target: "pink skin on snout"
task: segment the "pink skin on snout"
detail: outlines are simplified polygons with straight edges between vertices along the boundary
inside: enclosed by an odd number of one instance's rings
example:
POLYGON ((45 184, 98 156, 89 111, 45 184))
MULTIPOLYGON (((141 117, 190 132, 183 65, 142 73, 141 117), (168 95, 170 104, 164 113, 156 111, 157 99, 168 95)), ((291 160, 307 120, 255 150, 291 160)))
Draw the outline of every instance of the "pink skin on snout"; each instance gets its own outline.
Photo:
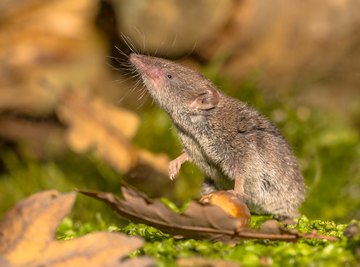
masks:
POLYGON ((135 54, 131 54, 130 57, 130 62, 138 69, 146 83, 147 87, 148 86, 150 85, 153 90, 155 90, 162 87, 165 75, 165 73, 158 67, 157 66, 148 64, 145 56, 135 54))

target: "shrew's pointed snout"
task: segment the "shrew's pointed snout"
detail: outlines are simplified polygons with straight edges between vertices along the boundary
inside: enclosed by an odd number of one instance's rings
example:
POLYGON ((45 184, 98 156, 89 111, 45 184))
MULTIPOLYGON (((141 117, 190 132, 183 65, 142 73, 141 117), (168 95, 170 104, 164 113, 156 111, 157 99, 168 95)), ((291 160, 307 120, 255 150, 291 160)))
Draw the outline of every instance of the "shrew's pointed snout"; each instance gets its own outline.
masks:
POLYGON ((138 54, 132 53, 129 57, 130 62, 134 65, 137 71, 139 72, 148 87, 150 84, 155 88, 161 88, 163 81, 165 74, 164 76, 164 71, 159 67, 157 63, 156 58, 142 55, 138 54))
POLYGON ((144 74, 148 71, 149 67, 149 65, 146 60, 146 57, 142 55, 133 53, 131 53, 129 57, 129 59, 132 65, 134 65, 139 72, 143 74, 144 74))
POLYGON ((131 53, 129 57, 129 59, 132 64, 137 66, 137 65, 141 64, 141 58, 142 56, 138 54, 132 53, 131 53))
POLYGON ((140 55, 142 54, 131 53, 129 57, 130 62, 137 68, 137 70, 144 74, 152 70, 156 66, 154 58, 148 56, 140 55))

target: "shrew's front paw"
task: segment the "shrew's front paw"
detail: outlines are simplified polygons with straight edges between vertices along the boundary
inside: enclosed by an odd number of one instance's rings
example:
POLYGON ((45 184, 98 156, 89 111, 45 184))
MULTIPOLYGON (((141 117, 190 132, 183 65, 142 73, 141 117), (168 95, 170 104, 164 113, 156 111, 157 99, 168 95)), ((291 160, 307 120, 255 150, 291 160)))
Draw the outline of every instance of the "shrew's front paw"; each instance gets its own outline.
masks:
POLYGON ((177 175, 183 163, 189 160, 189 157, 187 153, 185 152, 178 157, 170 162, 169 165, 168 170, 169 174, 169 178, 172 180, 174 180, 176 175, 177 175))
POLYGON ((180 160, 174 159, 176 160, 172 160, 169 164, 168 170, 169 174, 169 176, 170 180, 174 180, 180 169, 182 164, 182 163, 178 161, 180 160))

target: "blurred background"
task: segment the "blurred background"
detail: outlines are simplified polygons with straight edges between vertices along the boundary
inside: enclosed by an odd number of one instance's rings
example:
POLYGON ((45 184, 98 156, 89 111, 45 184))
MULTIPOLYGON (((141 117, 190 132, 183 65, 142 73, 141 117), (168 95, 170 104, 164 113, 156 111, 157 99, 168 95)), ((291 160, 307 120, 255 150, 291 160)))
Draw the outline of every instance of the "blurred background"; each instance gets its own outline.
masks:
MULTIPOLYGON (((19 200, 38 191, 51 188, 67 192, 75 188, 103 190, 119 193, 120 181, 125 181, 154 197, 165 197, 179 205, 198 196, 202 176, 197 167, 187 162, 174 183, 167 178, 167 163, 181 153, 181 147, 167 115, 157 107, 133 78, 127 64, 127 55, 132 51, 169 58, 201 71, 226 93, 256 107, 277 125, 291 144, 298 159, 308 187, 308 196, 301 210, 308 218, 334 220, 341 223, 360 217, 360 16, 360 2, 356 0, 269 1, 253 0, 172 0, 139 0, 135 1, 115 0, 49 0, 1 0, 0 5, 0 217, 19 200)), ((114 215, 100 204, 80 196, 74 214, 75 219, 91 219, 102 216, 114 221, 114 215)))

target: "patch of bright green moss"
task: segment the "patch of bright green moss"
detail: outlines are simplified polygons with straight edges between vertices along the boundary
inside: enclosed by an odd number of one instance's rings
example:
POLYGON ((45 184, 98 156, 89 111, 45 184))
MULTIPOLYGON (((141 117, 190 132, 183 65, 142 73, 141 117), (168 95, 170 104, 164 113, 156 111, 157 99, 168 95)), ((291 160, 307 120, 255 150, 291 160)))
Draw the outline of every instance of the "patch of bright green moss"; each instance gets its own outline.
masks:
MULTIPOLYGON (((330 241, 314 239, 302 239, 295 242, 291 242, 260 240, 245 240, 233 246, 219 242, 212 242, 205 240, 183 239, 178 240, 173 237, 147 225, 131 223, 124 227, 119 227, 112 225, 107 226, 103 222, 99 224, 84 224, 74 223, 69 219, 65 219, 60 226, 57 234, 58 238, 67 239, 82 235, 89 232, 99 230, 116 231, 131 235, 142 236, 146 242, 144 246, 131 254, 132 257, 147 255, 155 258, 160 266, 175 266, 176 259, 190 257, 202 257, 210 259, 225 259, 238 262, 243 266, 260 266, 264 265, 279 266, 356 266, 357 261, 355 248, 360 246, 360 236, 359 235, 351 239, 346 238, 343 234, 346 225, 339 225, 330 221, 310 220, 303 216, 299 221, 295 228, 302 232, 308 232, 316 229, 319 233, 339 237, 339 241, 330 241)), ((257 216, 256 220, 266 219, 269 217, 259 218, 262 216, 257 216)))

